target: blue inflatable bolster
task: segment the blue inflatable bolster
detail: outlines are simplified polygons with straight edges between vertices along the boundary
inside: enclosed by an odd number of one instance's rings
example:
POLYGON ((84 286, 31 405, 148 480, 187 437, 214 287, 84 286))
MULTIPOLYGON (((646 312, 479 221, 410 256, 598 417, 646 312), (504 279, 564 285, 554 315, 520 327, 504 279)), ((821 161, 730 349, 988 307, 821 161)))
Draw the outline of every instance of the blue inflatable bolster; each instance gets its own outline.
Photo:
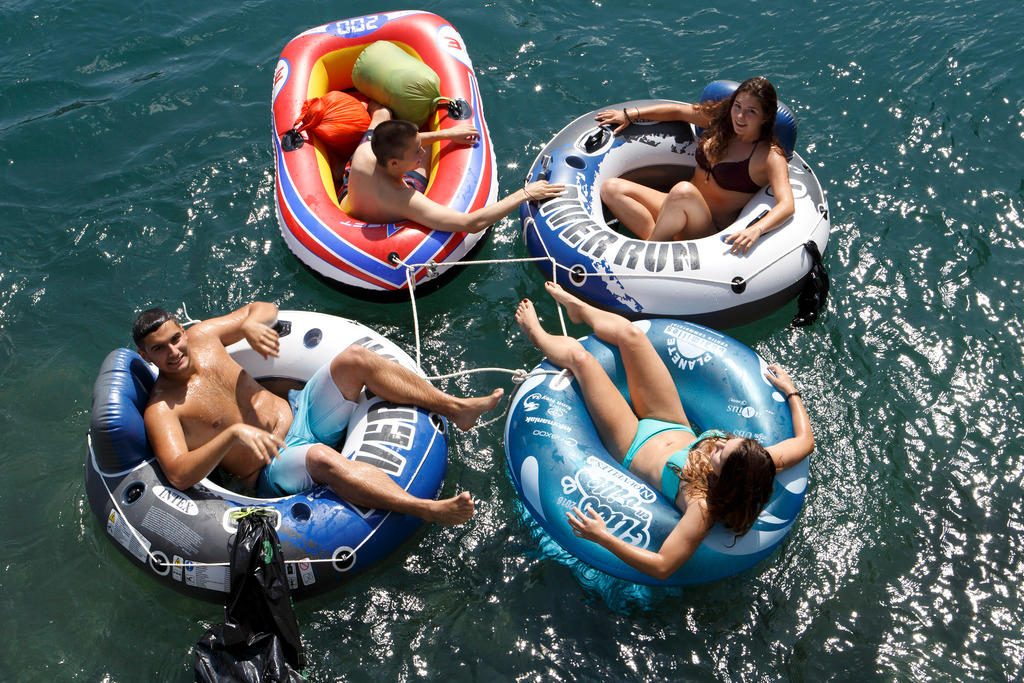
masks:
POLYGON ((93 390, 92 412, 90 435, 99 470, 108 474, 123 471, 154 457, 146 435, 143 413, 156 377, 148 365, 135 351, 120 347, 109 353, 102 365, 93 390))
MULTIPOLYGON (((795 117, 786 105, 780 101, 778 104, 775 123, 773 130, 778 143, 785 153, 787 160, 792 159, 797 135, 797 122, 795 117)), ((717 101, 727 98, 739 87, 739 83, 729 80, 718 80, 710 83, 704 88, 701 95, 700 102, 717 101)), ((703 131, 702 127, 696 129, 698 138, 703 131)))

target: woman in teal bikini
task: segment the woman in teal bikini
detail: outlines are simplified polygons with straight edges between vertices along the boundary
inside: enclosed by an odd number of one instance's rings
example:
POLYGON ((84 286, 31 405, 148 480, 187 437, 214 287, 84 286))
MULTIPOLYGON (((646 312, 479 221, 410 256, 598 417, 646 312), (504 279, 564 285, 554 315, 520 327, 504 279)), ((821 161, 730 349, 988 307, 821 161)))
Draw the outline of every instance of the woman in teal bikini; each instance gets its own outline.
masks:
POLYGON ((692 180, 679 182, 666 193, 629 180, 614 178, 603 183, 600 192, 603 201, 624 226, 642 239, 657 241, 696 239, 713 234, 735 220, 742 208, 761 187, 770 184, 777 203, 767 214, 744 229, 725 238, 734 253, 746 253, 761 235, 778 227, 794 213, 794 203, 786 158, 774 139, 773 130, 777 108, 777 97, 773 85, 762 76, 744 81, 727 100, 697 104, 669 103, 600 112, 596 118, 600 123, 615 126, 614 132, 619 133, 637 119, 664 121, 684 121, 705 129, 699 141, 695 155, 698 166, 692 180))
POLYGON ((530 340, 555 365, 570 370, 581 386, 585 404, 606 449, 632 472, 663 493, 684 515, 657 552, 636 547, 610 534, 603 521, 591 508, 585 514, 576 508, 566 516, 577 536, 600 544, 634 568, 658 579, 667 579, 692 556, 715 522, 721 521, 740 536, 749 530, 771 495, 775 473, 793 466, 813 452, 814 440, 808 415, 789 375, 779 365, 770 365, 766 378, 785 396, 792 411, 794 437, 765 448, 759 442, 710 430, 697 435, 690 425, 670 374, 643 332, 620 315, 597 309, 573 297, 556 284, 546 283, 547 292, 567 309, 571 321, 590 325, 599 339, 619 348, 633 405, 627 403, 595 358, 571 337, 552 335, 543 330, 530 300, 520 302, 515 318, 530 340))

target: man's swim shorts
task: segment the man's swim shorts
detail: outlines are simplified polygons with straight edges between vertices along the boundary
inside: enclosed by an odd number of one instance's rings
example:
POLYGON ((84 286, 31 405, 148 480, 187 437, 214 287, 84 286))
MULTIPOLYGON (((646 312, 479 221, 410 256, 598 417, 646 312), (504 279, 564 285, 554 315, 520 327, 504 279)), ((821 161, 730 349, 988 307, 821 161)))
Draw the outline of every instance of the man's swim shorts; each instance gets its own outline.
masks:
POLYGON ((288 393, 293 415, 293 421, 278 455, 260 473, 256 485, 258 495, 262 497, 279 497, 310 489, 315 485, 305 466, 306 454, 310 446, 320 443, 334 448, 345 433, 348 423, 356 404, 346 399, 332 379, 329 362, 317 371, 302 390, 288 393))

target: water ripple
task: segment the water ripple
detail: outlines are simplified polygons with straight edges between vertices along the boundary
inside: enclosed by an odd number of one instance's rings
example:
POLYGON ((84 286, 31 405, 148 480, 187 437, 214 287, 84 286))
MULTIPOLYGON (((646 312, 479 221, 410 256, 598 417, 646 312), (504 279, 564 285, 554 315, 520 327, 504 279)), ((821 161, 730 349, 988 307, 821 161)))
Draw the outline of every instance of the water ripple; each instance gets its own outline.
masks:
MULTIPOLYGON (((1019 679, 1023 676, 1024 464, 1017 444, 1024 404, 1022 157, 1024 150, 1020 7, 972 0, 959 5, 825 2, 791 6, 759 2, 688 8, 662 1, 540 4, 515 1, 470 7, 443 1, 432 9, 456 22, 476 65, 505 191, 516 186, 541 146, 570 119, 616 99, 654 97, 692 100, 711 79, 767 74, 800 119, 799 147, 829 193, 833 231, 825 257, 832 276, 832 297, 823 319, 807 330, 786 329, 785 311, 736 331, 736 336, 792 370, 806 398, 818 442, 804 511, 779 551, 745 575, 695 589, 652 592, 602 581, 592 570, 568 568, 543 551, 522 515, 504 466, 500 423, 453 437, 445 494, 468 489, 479 503, 476 519, 461 528, 426 527, 378 568, 314 604, 297 605, 310 660, 309 680, 356 679, 554 680, 823 679, 859 675, 888 679, 1019 679)), ((0 461, 13 496, 0 497, 5 526, 0 595, 8 646, 0 651, 0 679, 191 679, 189 647, 223 612, 168 593, 120 556, 88 509, 80 473, 93 373, 110 348, 128 343, 127 326, 136 308, 158 303, 202 317, 257 298, 359 318, 411 350, 416 342, 408 304, 371 305, 333 292, 298 265, 281 240, 275 217, 267 103, 277 53, 291 34, 335 18, 312 6, 281 7, 263 0, 233 7, 8 2, 0 11, 0 159, 5 240, 0 256, 0 425, 8 440, 0 461)), ((424 366, 432 374, 482 366, 531 367, 540 360, 509 318, 517 300, 528 295, 549 327, 557 320, 534 265, 475 266, 419 305, 424 366)), ((515 217, 500 222, 481 256, 499 258, 524 254, 515 217)), ((447 380, 441 386, 454 393, 482 393, 509 381, 498 374, 447 380)))

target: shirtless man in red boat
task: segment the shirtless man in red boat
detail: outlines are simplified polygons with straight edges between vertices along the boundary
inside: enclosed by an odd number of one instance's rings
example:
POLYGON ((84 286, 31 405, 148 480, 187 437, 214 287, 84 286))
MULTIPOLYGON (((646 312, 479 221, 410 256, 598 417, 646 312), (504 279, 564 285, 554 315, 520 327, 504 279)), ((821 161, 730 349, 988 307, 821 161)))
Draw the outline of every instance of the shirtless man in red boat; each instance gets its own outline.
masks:
POLYGON ((458 398, 440 391, 413 372, 354 343, 314 374, 299 395, 294 417, 288 402, 258 384, 227 352, 225 347, 243 339, 264 358, 278 355, 279 335, 270 325, 277 317, 276 305, 256 301, 227 315, 200 322, 186 330, 171 314, 159 308, 140 313, 133 324, 133 336, 141 357, 157 366, 159 372, 144 413, 147 435, 161 468, 172 485, 182 491, 194 485, 218 466, 268 498, 294 493, 322 483, 349 502, 363 507, 393 510, 443 524, 465 523, 474 513, 474 503, 468 491, 444 500, 414 498, 376 466, 345 458, 332 447, 342 437, 362 387, 391 402, 416 405, 445 416, 462 430, 469 430, 483 413, 497 405, 504 391, 500 388, 485 397, 458 398))
POLYGON ((414 123, 392 119, 388 109, 374 103, 369 109, 371 113, 370 127, 353 156, 347 179, 347 192, 340 202, 341 209, 350 215, 366 222, 383 224, 409 220, 430 228, 448 232, 480 232, 510 213, 524 201, 534 201, 560 196, 565 186, 541 181, 533 182, 492 204, 468 213, 463 213, 432 201, 424 193, 430 175, 424 147, 439 141, 447 140, 466 145, 474 144, 479 138, 479 131, 472 125, 462 124, 446 130, 420 133, 414 123))

